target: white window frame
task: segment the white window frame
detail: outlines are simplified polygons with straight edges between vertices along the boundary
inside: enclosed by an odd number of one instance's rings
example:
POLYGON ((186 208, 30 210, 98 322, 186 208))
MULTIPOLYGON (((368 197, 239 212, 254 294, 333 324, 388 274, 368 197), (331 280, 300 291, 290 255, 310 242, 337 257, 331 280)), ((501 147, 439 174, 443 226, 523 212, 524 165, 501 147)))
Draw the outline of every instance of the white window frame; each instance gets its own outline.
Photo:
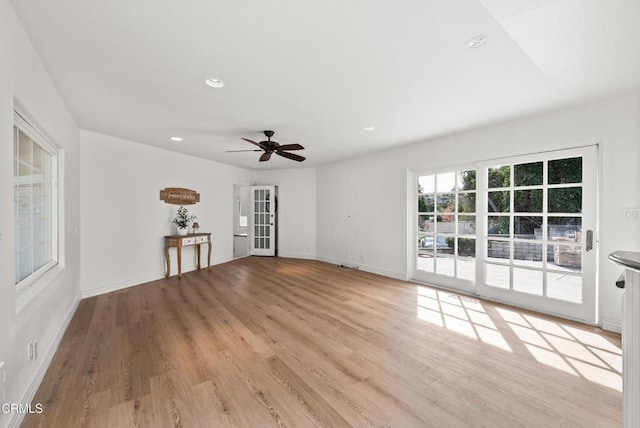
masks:
MULTIPOLYGON (((53 144, 40 132, 18 111, 14 109, 14 127, 21 131, 35 142, 50 155, 52 156, 52 202, 51 207, 52 245, 51 251, 52 257, 47 263, 27 276, 19 282, 14 284, 18 293, 22 293, 27 290, 32 288, 44 275, 59 264, 59 198, 59 149, 53 144)), ((15 179, 15 167, 16 157, 15 150, 16 140, 15 129, 13 133, 14 157, 14 181, 15 179)), ((17 243, 14 241, 14 254, 17 243)))

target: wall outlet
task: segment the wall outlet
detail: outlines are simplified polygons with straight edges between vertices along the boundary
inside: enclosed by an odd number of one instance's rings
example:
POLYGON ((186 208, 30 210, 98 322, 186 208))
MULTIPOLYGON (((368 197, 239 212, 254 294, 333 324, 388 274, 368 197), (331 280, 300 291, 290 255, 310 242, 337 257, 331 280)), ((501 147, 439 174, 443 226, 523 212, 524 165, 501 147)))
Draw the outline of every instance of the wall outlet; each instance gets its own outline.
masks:
POLYGON ((365 256, 364 253, 361 253, 361 261, 364 261, 365 260, 365 256))
POLYGON ((31 364, 37 357, 37 342, 38 341, 34 340, 29 342, 28 347, 27 354, 27 360, 28 364, 31 364))

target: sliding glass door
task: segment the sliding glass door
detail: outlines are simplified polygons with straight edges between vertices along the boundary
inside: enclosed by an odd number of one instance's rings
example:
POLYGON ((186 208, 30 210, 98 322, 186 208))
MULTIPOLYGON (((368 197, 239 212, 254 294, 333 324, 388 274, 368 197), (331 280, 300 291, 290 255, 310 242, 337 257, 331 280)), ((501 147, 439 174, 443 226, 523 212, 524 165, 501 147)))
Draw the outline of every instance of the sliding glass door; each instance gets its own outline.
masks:
POLYGON ((415 279, 449 287, 519 306, 589 322, 595 322, 596 286, 596 259, 595 240, 597 204, 597 147, 590 147, 508 158, 476 163, 474 168, 435 174, 421 174, 417 175, 418 195, 416 261, 414 272, 415 279))

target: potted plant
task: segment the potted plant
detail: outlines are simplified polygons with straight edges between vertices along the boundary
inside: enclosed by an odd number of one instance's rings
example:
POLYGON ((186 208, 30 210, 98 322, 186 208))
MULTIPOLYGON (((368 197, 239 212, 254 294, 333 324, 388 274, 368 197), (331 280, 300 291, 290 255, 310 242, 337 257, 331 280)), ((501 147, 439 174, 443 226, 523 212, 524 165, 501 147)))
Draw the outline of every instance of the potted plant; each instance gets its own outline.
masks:
POLYGON ((187 208, 181 205, 178 209, 176 214, 173 220, 173 223, 176 224, 178 233, 180 235, 186 235, 188 232, 189 223, 198 218, 194 215, 190 215, 187 208))

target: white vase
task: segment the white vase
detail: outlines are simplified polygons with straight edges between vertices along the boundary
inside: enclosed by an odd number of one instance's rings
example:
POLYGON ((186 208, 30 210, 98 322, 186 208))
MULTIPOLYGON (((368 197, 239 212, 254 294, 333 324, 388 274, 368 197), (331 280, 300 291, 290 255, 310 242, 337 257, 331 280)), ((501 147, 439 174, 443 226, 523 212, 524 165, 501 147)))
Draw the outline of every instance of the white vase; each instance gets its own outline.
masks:
POLYGON ((188 234, 188 227, 184 228, 180 228, 178 227, 177 229, 178 235, 183 236, 188 234))

